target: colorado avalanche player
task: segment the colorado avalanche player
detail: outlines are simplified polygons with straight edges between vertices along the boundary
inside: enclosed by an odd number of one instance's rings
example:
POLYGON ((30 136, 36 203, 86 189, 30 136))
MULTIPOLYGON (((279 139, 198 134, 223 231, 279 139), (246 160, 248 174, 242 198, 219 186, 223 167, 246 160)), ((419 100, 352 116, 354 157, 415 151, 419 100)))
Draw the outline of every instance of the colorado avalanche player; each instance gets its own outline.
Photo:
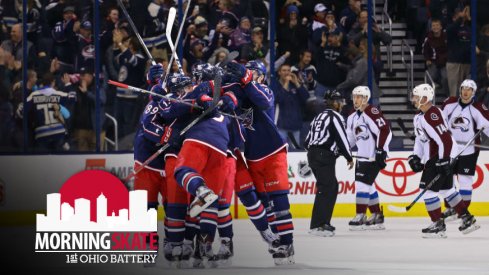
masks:
MULTIPOLYGON (((486 135, 489 135, 489 111, 483 103, 473 101, 477 88, 476 84, 473 80, 467 79, 462 82, 460 89, 460 94, 459 98, 451 97, 447 98, 444 103, 442 109, 445 116, 451 133, 457 143, 460 149, 474 136, 477 131, 483 128, 486 135)), ((472 186, 474 179, 476 165, 479 153, 479 149, 471 145, 460 155, 455 166, 453 171, 454 175, 454 180, 458 178, 459 188, 459 192, 466 206, 469 207, 472 196, 472 186)), ((455 218, 456 213, 453 208, 447 207, 443 215, 446 221, 451 218, 455 218)), ((475 144, 480 144, 480 138, 476 138, 475 144)))
POLYGON ((370 89, 365 86, 357 86, 352 92, 354 107, 356 111, 348 117, 346 131, 350 146, 356 146, 358 149, 358 158, 355 170, 356 210, 356 216, 349 222, 350 230, 362 230, 367 229, 380 230, 385 229, 384 224, 384 216, 379 205, 379 196, 374 184, 374 181, 381 169, 385 168, 387 154, 392 135, 389 125, 383 116, 382 112, 376 107, 368 104, 371 94, 370 89), (373 215, 367 220, 366 213, 367 207, 373 215), (375 158, 375 161, 369 160, 375 158))
POLYGON ((451 159, 457 154, 457 148, 455 145, 455 141, 451 135, 443 112, 432 104, 434 96, 434 90, 430 85, 426 84, 417 85, 413 90, 411 100, 413 105, 421 112, 414 117, 414 124, 416 136, 414 152, 409 158, 409 164, 414 172, 423 172, 421 177, 420 188, 425 189, 430 182, 440 175, 439 179, 426 191, 423 198, 425 202, 428 213, 433 223, 429 227, 422 229, 423 237, 428 238, 446 238, 446 227, 442 217, 439 193, 446 199, 448 203, 461 217, 462 221, 459 230, 466 234, 471 232, 479 228, 473 215, 470 214, 460 195, 454 187, 452 175, 451 159))

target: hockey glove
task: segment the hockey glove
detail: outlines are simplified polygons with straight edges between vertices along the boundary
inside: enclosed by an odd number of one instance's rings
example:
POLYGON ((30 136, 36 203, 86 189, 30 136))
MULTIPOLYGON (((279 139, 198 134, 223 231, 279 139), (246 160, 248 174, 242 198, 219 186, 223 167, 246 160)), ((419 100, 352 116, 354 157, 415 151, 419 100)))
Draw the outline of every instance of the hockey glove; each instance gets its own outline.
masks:
POLYGON ((237 82, 242 83, 240 84, 245 85, 247 84, 253 80, 253 74, 250 70, 246 69, 243 65, 236 62, 228 62, 227 67, 226 66, 227 72, 230 76, 230 78, 237 82))
POLYGON ((437 172, 443 176, 448 176, 452 174, 450 163, 450 158, 442 158, 444 159, 440 159, 436 162, 436 166, 437 172))
POLYGON ((386 166, 386 161, 387 153, 383 150, 376 150, 375 161, 377 165, 380 169, 384 169, 386 166))
MULTIPOLYGON (((212 105, 213 98, 207 95, 208 94, 203 94, 199 97, 198 97, 196 101, 198 105, 202 107, 204 111, 210 108, 212 105)), ((217 110, 215 108, 213 111, 208 114, 208 117, 214 116, 217 110)))
POLYGON ((420 172, 424 170, 424 166, 421 162, 421 160, 418 156, 413 154, 408 157, 408 162, 413 172, 420 172))
POLYGON ((149 85, 156 85, 161 78, 164 72, 164 69, 162 64, 155 64, 157 65, 152 65, 149 69, 148 73, 147 74, 147 81, 149 85))
POLYGON ((162 145, 167 143, 172 147, 177 149, 181 147, 182 142, 182 138, 180 135, 180 130, 173 128, 170 126, 166 126, 163 134, 161 138, 160 143, 162 145))
POLYGON ((231 113, 236 109, 238 102, 237 98, 235 97, 234 93, 230 92, 226 92, 221 98, 222 104, 219 109, 220 109, 220 111, 227 113, 231 113))

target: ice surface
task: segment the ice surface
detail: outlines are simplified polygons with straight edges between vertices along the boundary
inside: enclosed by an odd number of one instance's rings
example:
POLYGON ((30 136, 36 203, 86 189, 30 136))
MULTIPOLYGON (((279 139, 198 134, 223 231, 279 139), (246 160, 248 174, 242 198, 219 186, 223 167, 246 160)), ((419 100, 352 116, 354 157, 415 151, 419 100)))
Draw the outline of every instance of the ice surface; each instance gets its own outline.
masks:
MULTIPOLYGON (((296 265, 277 268, 266 250, 267 246, 261 239, 249 220, 234 220, 234 242, 235 254, 232 267, 200 270, 191 269, 185 270, 169 270, 161 255, 156 267, 144 269, 141 265, 129 264, 119 265, 109 264, 93 266, 83 265, 70 266, 63 264, 61 256, 50 261, 50 266, 41 266, 36 270, 42 270, 41 274, 119 274, 207 274, 211 275, 226 274, 268 274, 272 275, 303 274, 432 274, 444 275, 489 274, 489 218, 478 218, 481 229, 465 236, 458 231, 458 221, 447 223, 447 239, 422 239, 420 230, 430 224, 429 218, 392 218, 386 217, 386 231, 370 231, 352 232, 348 230, 348 219, 333 219, 332 223, 336 228, 336 236, 329 238, 312 236, 307 233, 309 228, 309 219, 294 219, 295 231, 294 240, 296 265), (91 268, 96 268, 93 272, 91 268)), ((33 251, 32 237, 23 239, 22 236, 36 234, 32 228, 7 229, 3 228, 0 232, 2 238, 20 238, 22 246, 33 251)), ((22 253, 28 253, 25 249, 22 253)))

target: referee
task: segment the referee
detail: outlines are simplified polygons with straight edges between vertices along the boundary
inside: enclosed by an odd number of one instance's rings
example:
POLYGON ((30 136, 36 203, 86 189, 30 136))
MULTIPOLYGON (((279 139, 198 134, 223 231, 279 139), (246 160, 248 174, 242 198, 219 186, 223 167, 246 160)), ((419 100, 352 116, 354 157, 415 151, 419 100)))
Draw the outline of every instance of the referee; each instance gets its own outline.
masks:
POLYGON ((322 113, 318 114, 310 124, 310 130, 306 138, 306 142, 308 162, 316 179, 317 192, 314 203, 309 233, 313 235, 327 237, 334 236, 335 229, 330 223, 338 191, 338 183, 335 172, 336 159, 340 154, 344 156, 348 163, 348 168, 352 169, 354 165, 349 144, 346 136, 344 119, 339 113, 344 104, 344 100, 340 93, 335 90, 328 90, 324 96, 325 100, 326 108, 322 113))

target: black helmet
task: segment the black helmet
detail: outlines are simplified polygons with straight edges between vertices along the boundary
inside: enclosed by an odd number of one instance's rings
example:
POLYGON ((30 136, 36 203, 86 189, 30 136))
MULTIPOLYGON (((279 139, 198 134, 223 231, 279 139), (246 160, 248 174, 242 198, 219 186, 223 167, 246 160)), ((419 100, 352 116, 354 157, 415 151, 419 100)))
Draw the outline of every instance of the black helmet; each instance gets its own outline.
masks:
POLYGON ((342 95, 337 90, 333 89, 334 90, 327 90, 324 96, 324 99, 327 100, 342 100, 344 99, 342 95))

